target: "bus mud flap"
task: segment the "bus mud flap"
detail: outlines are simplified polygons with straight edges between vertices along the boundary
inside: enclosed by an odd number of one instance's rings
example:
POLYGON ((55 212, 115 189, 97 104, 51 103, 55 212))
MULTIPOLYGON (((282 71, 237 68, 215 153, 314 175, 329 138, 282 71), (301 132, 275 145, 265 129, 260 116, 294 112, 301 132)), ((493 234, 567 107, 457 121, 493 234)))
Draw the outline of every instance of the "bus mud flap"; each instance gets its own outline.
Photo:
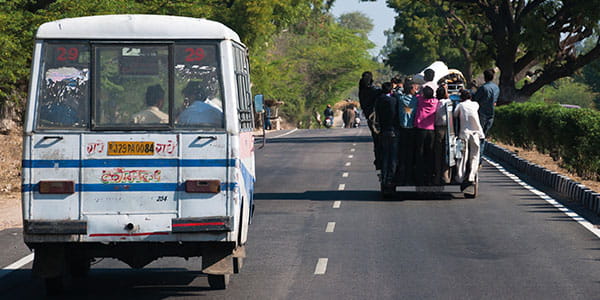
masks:
POLYGON ((245 246, 240 246, 234 250, 233 257, 233 264, 234 270, 233 270, 235 274, 239 273, 243 265, 243 261, 246 256, 245 246))
POLYGON ((212 274, 217 275, 238 273, 241 268, 243 259, 245 256, 245 247, 239 247, 231 252, 227 251, 211 250, 205 251, 202 256, 202 271, 207 274, 212 274))

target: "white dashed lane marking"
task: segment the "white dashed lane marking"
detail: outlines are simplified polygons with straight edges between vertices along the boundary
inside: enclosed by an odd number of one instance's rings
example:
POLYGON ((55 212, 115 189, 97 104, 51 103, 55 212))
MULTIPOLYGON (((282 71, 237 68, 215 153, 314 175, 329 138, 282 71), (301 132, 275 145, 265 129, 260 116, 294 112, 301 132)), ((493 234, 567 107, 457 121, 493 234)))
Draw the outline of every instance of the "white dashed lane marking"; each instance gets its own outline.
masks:
POLYGON ((328 258, 319 258, 316 266, 314 274, 317 275, 321 275, 325 274, 327 266, 328 260, 328 258))
POLYGON ((353 155, 348 155, 348 159, 349 157, 350 159, 354 157, 353 155))
POLYGON ((28 255, 11 264, 7 266, 1 270, 5 272, 0 272, 0 278, 9 274, 13 271, 19 269, 34 260, 34 253, 32 253, 28 255))
POLYGON ((349 175, 349 173, 348 172, 344 172, 342 175, 343 178, 347 178, 349 175))
POLYGON ((340 191, 345 189, 345 184, 339 184, 338 189, 339 191, 340 189, 340 191))
POLYGON ((335 226, 336 223, 334 222, 328 222, 328 224, 327 224, 325 232, 330 233, 334 232, 335 226))
POLYGON ((345 166, 351 166, 351 162, 346 162, 345 166))
POLYGON ((334 201, 333 206, 331 207, 336 208, 340 208, 341 204, 341 201, 334 201))
POLYGON ((353 148, 349 150, 352 152, 355 152, 355 148, 353 148))

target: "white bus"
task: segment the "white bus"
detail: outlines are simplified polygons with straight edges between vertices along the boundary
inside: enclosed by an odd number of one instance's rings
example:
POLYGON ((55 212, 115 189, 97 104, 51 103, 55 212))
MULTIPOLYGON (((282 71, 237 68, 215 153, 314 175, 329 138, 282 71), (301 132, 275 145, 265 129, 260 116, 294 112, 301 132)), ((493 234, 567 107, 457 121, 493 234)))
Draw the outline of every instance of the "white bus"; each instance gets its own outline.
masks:
POLYGON ((140 268, 160 257, 202 257, 202 268, 212 288, 226 288, 230 274, 238 272, 245 253, 244 248, 253 207, 253 193, 255 177, 253 118, 247 50, 235 32, 218 22, 186 17, 147 15, 103 15, 59 20, 41 25, 36 35, 23 144, 23 221, 25 242, 35 253, 33 272, 45 279, 48 292, 59 292, 65 275, 85 275, 95 258, 109 257, 121 260, 134 268, 140 268))

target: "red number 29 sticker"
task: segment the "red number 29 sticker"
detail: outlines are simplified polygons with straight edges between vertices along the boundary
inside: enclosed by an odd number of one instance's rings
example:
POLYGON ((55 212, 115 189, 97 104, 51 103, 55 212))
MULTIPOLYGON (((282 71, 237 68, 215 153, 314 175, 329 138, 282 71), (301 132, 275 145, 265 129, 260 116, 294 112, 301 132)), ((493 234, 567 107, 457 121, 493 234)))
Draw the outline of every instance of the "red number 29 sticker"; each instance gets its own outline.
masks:
POLYGON ((202 48, 186 48, 185 51, 187 54, 185 61, 188 62, 200 61, 204 59, 205 55, 204 49, 202 48))
POLYGON ((57 48, 58 53, 57 60, 60 61, 65 61, 67 60, 74 61, 78 59, 79 52, 77 48, 70 48, 68 49, 64 47, 61 47, 57 48))

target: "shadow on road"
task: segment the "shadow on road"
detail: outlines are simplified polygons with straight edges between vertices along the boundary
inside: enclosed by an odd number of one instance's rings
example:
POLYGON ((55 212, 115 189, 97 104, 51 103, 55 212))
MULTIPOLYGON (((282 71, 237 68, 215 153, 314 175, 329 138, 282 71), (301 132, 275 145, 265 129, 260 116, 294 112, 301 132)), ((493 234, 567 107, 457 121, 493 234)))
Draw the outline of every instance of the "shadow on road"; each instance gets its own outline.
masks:
MULTIPOLYGON (((162 299, 174 297, 201 297, 214 292, 221 293, 221 291, 212 291, 209 287, 204 274, 199 271, 190 271, 184 268, 158 269, 152 268, 137 270, 117 268, 113 269, 92 269, 86 278, 78 279, 67 279, 64 293, 55 299, 151 299, 162 299), (198 280, 201 282, 193 282, 198 280)), ((0 285, 0 293, 2 299, 43 299, 45 295, 45 288, 41 279, 33 278, 30 270, 18 270, 10 277, 22 279, 10 284, 4 283, 0 285)))
POLYGON ((349 201, 416 201, 439 200, 463 199, 462 194, 450 193, 451 192, 431 193, 421 193, 406 191, 402 191, 396 192, 393 196, 388 199, 382 199, 379 191, 369 190, 349 190, 347 191, 307 191, 300 193, 256 193, 254 199, 257 200, 299 200, 322 201, 332 201, 336 200, 349 201))

